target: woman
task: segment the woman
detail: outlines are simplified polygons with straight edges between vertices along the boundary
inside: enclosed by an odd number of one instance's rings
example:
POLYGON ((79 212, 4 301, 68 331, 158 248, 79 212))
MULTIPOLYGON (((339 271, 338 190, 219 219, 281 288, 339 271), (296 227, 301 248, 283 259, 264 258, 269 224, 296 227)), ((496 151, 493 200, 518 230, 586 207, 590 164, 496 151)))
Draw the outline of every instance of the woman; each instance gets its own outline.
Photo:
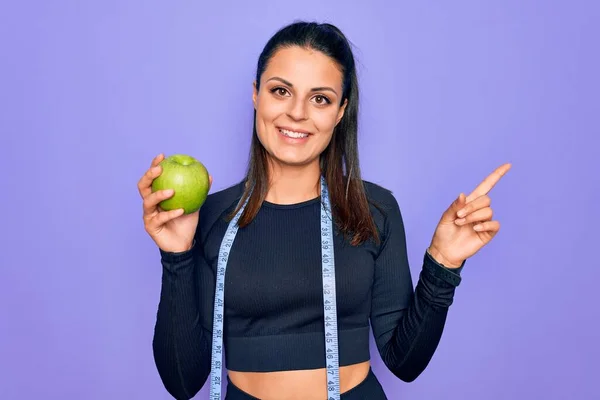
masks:
POLYGON ((488 192, 511 165, 501 166, 468 196, 461 194, 442 216, 423 259, 423 267, 414 291, 409 269, 403 221, 396 199, 387 189, 361 179, 357 149, 358 87, 354 60, 350 45, 340 30, 330 24, 294 23, 274 34, 259 57, 253 96, 255 119, 248 172, 243 182, 210 195, 199 212, 184 215, 182 210, 164 212, 157 205, 174 194, 170 191, 151 192, 151 182, 160 175, 162 155, 157 156, 138 184, 144 207, 145 228, 160 249, 163 277, 153 344, 156 366, 167 391, 177 399, 190 399, 209 381, 212 398, 219 399, 222 339, 228 373, 227 399, 386 399, 385 395, 369 364, 369 321, 381 356, 388 369, 401 380, 411 382, 425 369, 438 344, 464 261, 492 239, 500 227, 493 219, 488 192), (328 267, 334 267, 335 281, 324 284, 328 267))

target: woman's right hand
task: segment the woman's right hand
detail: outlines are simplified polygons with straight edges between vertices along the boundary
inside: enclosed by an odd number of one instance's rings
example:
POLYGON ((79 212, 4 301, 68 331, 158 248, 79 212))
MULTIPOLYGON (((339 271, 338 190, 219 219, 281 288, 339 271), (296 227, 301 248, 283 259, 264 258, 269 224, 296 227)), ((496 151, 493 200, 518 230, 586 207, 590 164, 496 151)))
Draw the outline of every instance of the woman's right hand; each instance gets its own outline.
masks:
MULTIPOLYGON (((199 211, 186 215, 183 214, 183 209, 167 211, 162 210, 159 206, 160 202, 171 197, 174 194, 172 190, 164 190, 153 192, 151 187, 153 180, 157 178, 162 172, 162 168, 159 164, 164 158, 164 154, 160 154, 153 159, 150 167, 138 182, 138 189, 143 201, 143 218, 145 229, 159 248, 166 252, 181 252, 189 250, 192 246, 199 218, 199 211)), ((209 176, 210 185, 212 186, 212 176, 209 176)))

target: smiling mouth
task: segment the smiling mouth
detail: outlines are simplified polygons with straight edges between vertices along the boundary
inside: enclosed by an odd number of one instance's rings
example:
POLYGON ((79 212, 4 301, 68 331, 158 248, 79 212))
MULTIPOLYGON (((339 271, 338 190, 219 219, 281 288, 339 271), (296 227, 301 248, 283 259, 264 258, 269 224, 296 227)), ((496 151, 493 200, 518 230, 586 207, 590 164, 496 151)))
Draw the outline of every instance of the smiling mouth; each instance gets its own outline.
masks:
POLYGON ((308 137, 309 135, 308 133, 291 131, 286 129, 279 129, 279 132, 284 136, 296 139, 300 139, 308 137))

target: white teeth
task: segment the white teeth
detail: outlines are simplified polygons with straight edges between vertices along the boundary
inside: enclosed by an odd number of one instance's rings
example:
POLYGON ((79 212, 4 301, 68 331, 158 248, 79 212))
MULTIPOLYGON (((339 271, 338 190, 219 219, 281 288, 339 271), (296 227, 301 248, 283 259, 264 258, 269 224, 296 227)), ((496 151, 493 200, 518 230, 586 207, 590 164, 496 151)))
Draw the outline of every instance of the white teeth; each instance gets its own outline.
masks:
POLYGON ((308 137, 308 134, 291 131, 283 129, 280 129, 280 132, 285 136, 293 138, 303 138, 308 137))

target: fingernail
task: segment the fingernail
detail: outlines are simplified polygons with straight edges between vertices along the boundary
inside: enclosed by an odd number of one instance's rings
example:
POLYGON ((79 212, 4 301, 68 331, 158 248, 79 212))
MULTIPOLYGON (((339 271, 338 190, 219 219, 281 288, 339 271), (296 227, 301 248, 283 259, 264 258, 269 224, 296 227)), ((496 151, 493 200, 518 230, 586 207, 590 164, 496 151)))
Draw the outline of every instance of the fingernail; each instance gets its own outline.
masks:
POLYGON ((475 231, 480 231, 482 230, 482 226, 480 225, 475 225, 474 228, 475 231))
POLYGON ((464 223, 466 220, 463 218, 455 220, 455 223, 460 225, 464 223))
POLYGON ((457 216, 460 218, 464 217, 466 213, 466 210, 464 209, 462 209, 458 211, 457 216))
POLYGON ((171 189, 166 189, 165 191, 164 189, 164 194, 168 196, 172 195, 173 194, 173 190, 171 189))

